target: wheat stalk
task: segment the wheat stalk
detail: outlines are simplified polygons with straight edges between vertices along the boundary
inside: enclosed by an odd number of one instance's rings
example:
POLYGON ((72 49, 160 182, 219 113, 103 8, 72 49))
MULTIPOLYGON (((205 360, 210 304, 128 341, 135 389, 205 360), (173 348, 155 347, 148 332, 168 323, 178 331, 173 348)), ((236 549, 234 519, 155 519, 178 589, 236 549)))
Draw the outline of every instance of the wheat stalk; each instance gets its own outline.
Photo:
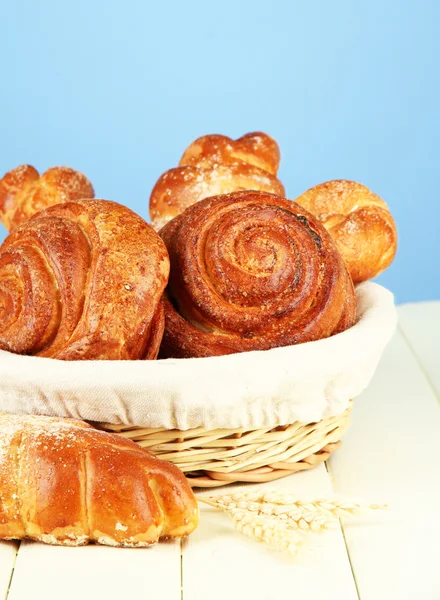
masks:
POLYGON ((299 529, 305 531, 312 531, 316 532, 336 527, 335 520, 326 515, 316 513, 316 511, 304 510, 294 505, 281 506, 268 503, 246 502, 244 499, 237 503, 211 497, 209 498, 199 498, 200 501, 231 514, 235 511, 241 511, 249 514, 254 518, 266 519, 271 518, 274 522, 281 523, 289 529, 299 529))
POLYGON ((227 507, 253 511, 275 516, 285 514, 294 519, 309 516, 308 521, 314 515, 337 519, 347 516, 356 516, 366 512, 386 509, 385 505, 372 504, 366 505, 354 500, 335 497, 331 498, 319 498, 312 501, 301 500, 292 495, 283 494, 278 492, 252 492, 218 496, 211 496, 198 499, 217 508, 227 507))
POLYGON ((203 497, 199 497, 199 501, 226 512, 232 519, 234 526, 244 534, 258 541, 268 543, 272 547, 294 553, 302 541, 304 532, 311 532, 318 533, 337 526, 337 522, 341 517, 352 516, 357 516, 367 511, 385 509, 385 506, 376 504, 364 505, 359 502, 336 497, 332 498, 321 498, 311 501, 303 501, 290 494, 285 494, 275 491, 257 492, 240 493, 203 497))

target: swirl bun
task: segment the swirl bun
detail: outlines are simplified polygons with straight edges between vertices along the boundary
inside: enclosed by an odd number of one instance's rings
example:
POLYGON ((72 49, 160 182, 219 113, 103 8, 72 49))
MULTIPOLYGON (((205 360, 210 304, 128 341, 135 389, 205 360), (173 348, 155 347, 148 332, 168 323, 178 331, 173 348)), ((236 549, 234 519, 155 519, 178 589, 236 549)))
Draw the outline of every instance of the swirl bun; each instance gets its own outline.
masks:
POLYGON ((160 299, 167 282, 169 271, 169 259, 163 242, 150 226, 131 210, 114 202, 92 199, 60 204, 39 212, 24 225, 14 230, 6 239, 0 248, 0 349, 13 352, 68 360, 79 359, 124 359, 155 358, 158 352, 164 325, 163 309, 160 299))
POLYGON ((355 321, 356 306, 353 285, 344 263, 329 234, 313 216, 293 202, 264 192, 243 191, 202 200, 168 223, 160 232, 169 252, 171 265, 170 279, 164 301, 166 325, 160 355, 164 357, 199 357, 273 348, 324 338, 349 328, 355 321))
POLYGON ((296 202, 317 217, 331 234, 348 267, 354 283, 357 283, 374 278, 390 266, 395 256, 397 248, 397 231, 395 223, 386 203, 379 197, 362 184, 345 180, 335 180, 320 184, 310 189, 296 199, 296 202))
POLYGON ((154 187, 150 197, 150 215, 153 227, 157 230, 189 206, 207 197, 247 189, 264 191, 284 195, 284 187, 276 177, 280 159, 280 152, 276 141, 265 133, 255 132, 247 134, 236 140, 222 135, 207 135, 197 139, 186 149, 177 167, 169 170, 161 176, 154 187))

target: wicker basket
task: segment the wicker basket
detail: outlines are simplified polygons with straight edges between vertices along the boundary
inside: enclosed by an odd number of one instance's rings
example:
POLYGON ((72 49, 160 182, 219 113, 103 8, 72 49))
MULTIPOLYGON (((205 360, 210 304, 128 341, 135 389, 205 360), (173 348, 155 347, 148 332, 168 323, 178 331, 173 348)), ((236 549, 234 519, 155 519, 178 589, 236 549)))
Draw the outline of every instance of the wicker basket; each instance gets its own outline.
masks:
POLYGON ((133 440, 162 458, 174 463, 186 474, 194 487, 214 487, 236 482, 266 482, 313 466, 326 460, 338 446, 348 423, 351 406, 347 399, 357 397, 369 384, 382 354, 396 327, 397 315, 392 294, 378 284, 366 282, 356 287, 358 303, 358 321, 353 327, 339 335, 314 342, 256 352, 205 358, 146 361, 58 361, 40 357, 20 356, 0 350, 0 411, 22 414, 37 414, 78 418, 133 440))
POLYGON ((185 473, 193 487, 216 487, 239 482, 265 482, 274 480, 296 472, 308 469, 326 460, 340 445, 340 439, 348 425, 352 402, 342 415, 307 424, 295 423, 270 429, 222 429, 208 430, 201 428, 184 431, 159 428, 154 429, 123 425, 93 424, 100 429, 116 433, 135 442, 161 458, 175 464, 185 473))

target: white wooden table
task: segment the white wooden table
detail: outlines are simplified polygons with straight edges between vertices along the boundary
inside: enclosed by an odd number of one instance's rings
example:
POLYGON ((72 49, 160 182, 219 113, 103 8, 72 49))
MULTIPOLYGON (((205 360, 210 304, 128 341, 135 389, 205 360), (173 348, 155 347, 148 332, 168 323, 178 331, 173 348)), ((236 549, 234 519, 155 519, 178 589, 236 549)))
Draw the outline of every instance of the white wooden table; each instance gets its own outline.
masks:
POLYGON ((344 437, 341 449, 334 454, 327 465, 267 485, 286 490, 306 499, 335 493, 369 502, 387 503, 390 507, 385 513, 345 522, 336 530, 311 537, 295 560, 279 555, 235 532, 226 516, 202 505, 200 527, 184 542, 161 543, 150 549, 138 550, 99 547, 61 548, 32 543, 0 542, 0 599, 19 600, 39 599, 58 600, 103 598, 110 600, 124 598, 174 600, 274 599, 371 600, 440 600, 440 302, 399 306, 399 328, 383 357, 370 387, 356 400, 350 428, 344 437))

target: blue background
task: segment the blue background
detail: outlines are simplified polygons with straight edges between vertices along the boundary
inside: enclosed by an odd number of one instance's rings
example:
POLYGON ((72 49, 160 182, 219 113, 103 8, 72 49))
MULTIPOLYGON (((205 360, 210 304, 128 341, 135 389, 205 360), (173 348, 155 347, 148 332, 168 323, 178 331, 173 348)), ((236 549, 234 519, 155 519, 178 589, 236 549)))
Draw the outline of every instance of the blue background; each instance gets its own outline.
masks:
POLYGON ((394 264, 377 280, 395 293, 397 302, 440 298, 440 240, 439 235, 440 43, 439 38, 440 4, 437 0, 299 1, 240 0, 163 2, 151 4, 147 1, 0 1, 1 34, 0 39, 1 82, 0 105, 0 172, 28 162, 41 170, 57 165, 67 165, 82 171, 91 179, 98 197, 120 201, 147 218, 149 193, 161 172, 176 165, 185 147, 195 138, 205 133, 222 133, 235 137, 252 130, 265 130, 277 139, 283 152, 280 175, 292 199, 311 186, 329 179, 348 178, 364 183, 388 202, 399 229, 399 249, 394 264))

